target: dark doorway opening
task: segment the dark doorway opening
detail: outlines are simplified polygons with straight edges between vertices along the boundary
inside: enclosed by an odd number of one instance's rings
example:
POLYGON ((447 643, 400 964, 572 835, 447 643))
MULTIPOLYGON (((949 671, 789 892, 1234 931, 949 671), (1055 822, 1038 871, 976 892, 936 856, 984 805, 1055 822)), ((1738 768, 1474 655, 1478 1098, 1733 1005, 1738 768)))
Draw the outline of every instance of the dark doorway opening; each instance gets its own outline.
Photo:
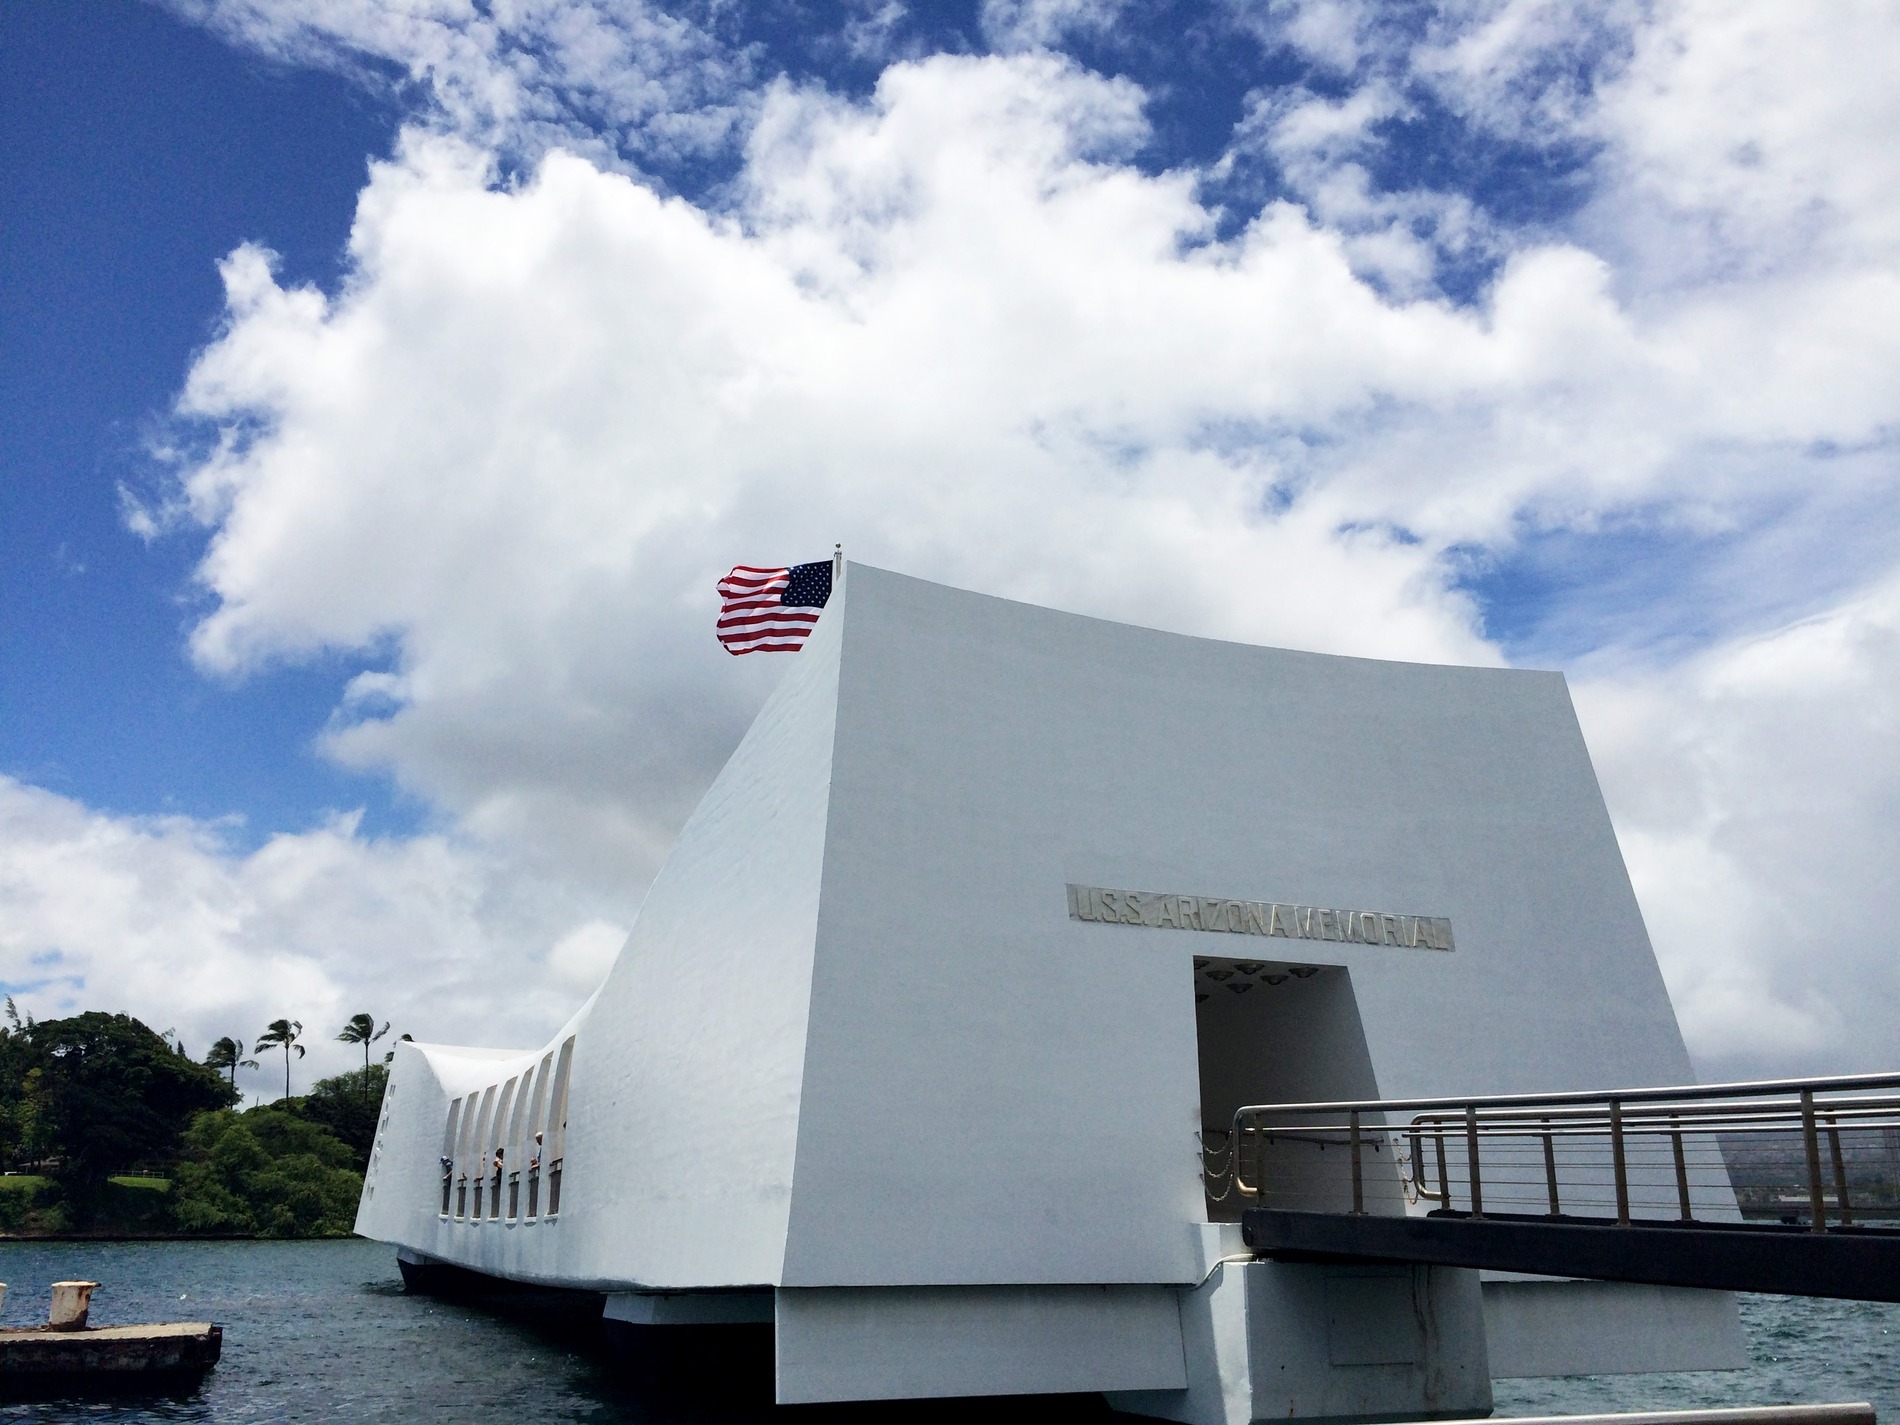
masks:
MULTIPOLYGON (((1211 1168, 1237 1151, 1232 1139, 1235 1111, 1247 1105, 1374 1099, 1378 1089, 1350 977, 1345 967, 1196 956, 1194 970, 1203 1145, 1211 1168)), ((1270 1188, 1275 1206, 1341 1211, 1351 1203, 1349 1154, 1337 1135, 1289 1134, 1239 1145, 1243 1181, 1270 1188)), ((1390 1152, 1383 1147, 1366 1156, 1367 1209, 1379 1212, 1403 1211, 1403 1196, 1390 1152)), ((1263 1204, 1233 1186, 1231 1171, 1225 1179, 1210 1173, 1207 1200, 1209 1221, 1238 1221, 1244 1208, 1263 1204)))

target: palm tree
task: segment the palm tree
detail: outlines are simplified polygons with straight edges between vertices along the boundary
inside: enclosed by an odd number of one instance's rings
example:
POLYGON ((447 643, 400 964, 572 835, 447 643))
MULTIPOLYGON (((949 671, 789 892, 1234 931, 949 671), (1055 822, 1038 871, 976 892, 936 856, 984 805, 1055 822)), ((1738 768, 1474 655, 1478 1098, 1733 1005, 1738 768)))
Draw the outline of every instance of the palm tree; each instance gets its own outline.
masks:
POLYGON ((369 1065, 370 1045, 387 1033, 390 1026, 387 1021, 377 1030, 373 1016, 365 1013, 359 1013, 352 1016, 344 1028, 336 1037, 342 1042, 357 1043, 363 1045, 365 1058, 364 1094, 366 1101, 369 1093, 369 1065))
POLYGON ((253 1052, 262 1052, 268 1047, 280 1047, 284 1050, 286 1070, 285 1098, 290 1097, 290 1058, 293 1047, 298 1057, 303 1057, 307 1050, 296 1042, 302 1031, 301 1022, 280 1019, 271 1022, 264 1034, 260 1036, 253 1052))
POLYGON ((238 1067, 259 1068, 257 1061, 243 1057, 242 1043, 229 1037, 220 1037, 211 1047, 204 1062, 215 1070, 228 1071, 233 1089, 235 1089, 235 1072, 238 1067))

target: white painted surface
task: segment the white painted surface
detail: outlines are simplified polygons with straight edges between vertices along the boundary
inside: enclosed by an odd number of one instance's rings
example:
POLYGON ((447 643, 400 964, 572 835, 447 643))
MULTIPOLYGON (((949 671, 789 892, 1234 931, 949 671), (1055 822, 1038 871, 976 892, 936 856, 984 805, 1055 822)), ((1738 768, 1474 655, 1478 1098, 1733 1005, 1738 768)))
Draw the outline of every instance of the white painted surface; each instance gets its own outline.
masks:
POLYGON ((1414 1419, 1485 1416, 1493 1407, 1477 1274, 1446 1268, 1350 1267, 1254 1262, 1224 1264, 1201 1286, 1183 1296, 1181 1314, 1189 1377, 1186 1389, 1112 1394, 1109 1403, 1118 1410, 1202 1425, 1239 1425, 1267 1419, 1414 1419))
POLYGON ((1746 1343, 1731 1293, 1613 1282, 1519 1280, 1484 1282, 1483 1303, 1493 1376, 1504 1378, 1742 1368, 1748 1363, 1746 1343))
MULTIPOLYGON (((590 1288, 773 1285, 780 1274, 789 1201, 829 776, 839 625, 821 623, 681 835, 605 985, 547 1048, 502 1053, 405 1046, 393 1066, 390 1114, 381 1131, 356 1230, 369 1237, 409 1244, 443 1260, 518 1279, 590 1288), (482 1083, 503 1083, 538 1062, 574 1034, 560 1218, 472 1223, 440 1218, 439 1145, 450 1100, 482 1083)), ((545 1156, 550 1166, 562 1133, 549 1104, 545 1156)))
POLYGON ((51 1288, 51 1301, 47 1325, 51 1330, 79 1330, 84 1328, 87 1321, 91 1297, 100 1284, 92 1281, 71 1280, 54 1282, 51 1288))
POLYGON ((1362 1030, 1315 1058, 1210 1067, 1224 1104, 1241 1083, 1262 1097, 1463 1094, 1689 1082, 1691 1072, 1562 680, 1558 674, 1387 663, 1217 643, 1075 617, 853 566, 815 633, 684 830, 603 989, 548 1046, 503 1052, 402 1046, 357 1225, 362 1233, 499 1276, 613 1291, 1196 1284, 1203 1273, 1198 1143, 1203 1111, 1192 962, 1195 954, 1284 957, 1337 968, 1362 1030), (1457 936, 1451 953, 1081 922, 1068 917, 1068 883, 1448 916, 1457 936), (526 1162, 535 1114, 561 1152, 548 1056, 574 1036, 561 1216, 461 1222, 441 1217, 439 1160, 450 1101, 475 1092, 457 1163, 506 1141, 510 1170, 526 1162))
POLYGON ((783 1289, 778 1294, 776 1340, 777 1398, 780 1403, 1177 1388, 1187 1385, 1176 1291, 1163 1287, 1123 1286, 1049 1287, 994 1286, 953 1288, 783 1289))

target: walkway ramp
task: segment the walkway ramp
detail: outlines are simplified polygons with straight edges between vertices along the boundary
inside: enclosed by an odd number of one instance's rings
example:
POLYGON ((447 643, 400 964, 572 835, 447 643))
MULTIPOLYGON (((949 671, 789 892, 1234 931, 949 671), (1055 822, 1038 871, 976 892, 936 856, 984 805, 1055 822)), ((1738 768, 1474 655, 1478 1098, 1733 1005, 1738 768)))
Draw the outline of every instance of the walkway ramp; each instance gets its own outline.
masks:
POLYGON ((1900 1075, 1843 1078, 1476 1098, 1256 1105, 1241 1109, 1224 1141, 1207 1145, 1208 1196, 1239 1203, 1247 1246, 1280 1260, 1421 1264, 1662 1285, 1900 1302, 1900 1075))

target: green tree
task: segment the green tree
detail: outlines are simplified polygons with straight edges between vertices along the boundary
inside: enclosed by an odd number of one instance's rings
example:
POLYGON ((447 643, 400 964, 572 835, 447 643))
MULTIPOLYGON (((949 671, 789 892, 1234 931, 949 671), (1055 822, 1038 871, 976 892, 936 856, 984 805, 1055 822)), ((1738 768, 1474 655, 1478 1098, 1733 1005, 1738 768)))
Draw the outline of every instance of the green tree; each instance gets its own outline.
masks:
POLYGON ((275 1105, 242 1113, 226 1110, 200 1114, 185 1135, 183 1154, 174 1172, 172 1194, 174 1220, 181 1231, 196 1233, 227 1233, 277 1237, 347 1236, 352 1230, 363 1178, 352 1168, 350 1150, 325 1129, 275 1105))
POLYGON ((303 1028, 300 1021, 281 1019, 270 1022, 265 1033, 260 1036, 253 1052, 260 1053, 270 1047, 282 1047, 285 1058, 285 1099, 290 1098, 290 1061, 293 1048, 298 1058, 305 1057, 306 1049, 296 1042, 303 1028))
POLYGON ((23 1095, 52 1174, 71 1197, 76 1211, 83 1218, 99 1195, 108 1176, 131 1166, 168 1161, 194 1115, 231 1104, 236 1092, 213 1070, 175 1052, 167 1041, 133 1017, 92 1011, 66 1019, 40 1021, 12 1032, 24 1036, 32 1065, 24 1077, 23 1095))
POLYGON ((377 1030, 373 1016, 365 1013, 359 1013, 351 1017, 343 1030, 335 1037, 342 1042, 362 1044, 364 1050, 365 1088, 367 1093, 367 1072, 370 1067, 370 1045, 387 1033, 390 1026, 387 1021, 377 1030))
POLYGON ((25 1033, 30 1021, 23 1021, 12 998, 7 996, 4 1003, 5 1024, 0 1026, 0 1165, 11 1169, 35 1161, 34 1115, 30 1097, 29 1077, 36 1063, 31 1044, 25 1033))
POLYGON ((214 1042, 203 1061, 208 1067, 221 1072, 228 1072, 231 1087, 235 1093, 235 1073, 238 1068, 257 1068, 260 1064, 255 1060, 244 1058, 242 1043, 229 1037, 222 1037, 214 1042))
POLYGON ((385 1064, 375 1063, 337 1076, 319 1080, 306 1096, 291 1101, 290 1108, 303 1118, 321 1125, 349 1148, 359 1171, 365 1168, 372 1147, 389 1072, 385 1064))

